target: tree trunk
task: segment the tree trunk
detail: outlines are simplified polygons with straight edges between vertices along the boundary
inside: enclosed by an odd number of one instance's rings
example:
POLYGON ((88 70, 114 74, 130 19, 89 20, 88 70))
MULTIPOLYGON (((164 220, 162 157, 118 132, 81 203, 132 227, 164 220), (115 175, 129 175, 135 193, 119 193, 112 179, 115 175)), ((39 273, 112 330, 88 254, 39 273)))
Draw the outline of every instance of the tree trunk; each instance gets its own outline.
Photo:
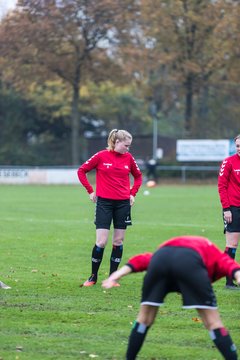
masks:
POLYGON ((209 89, 208 84, 204 84, 203 88, 201 90, 199 98, 199 102, 198 119, 200 129, 203 136, 207 138, 208 136, 208 128, 210 127, 206 127, 206 124, 209 120, 209 89))
POLYGON ((72 101, 71 122, 71 135, 72 135, 71 139, 72 143, 71 142, 72 158, 72 165, 79 165, 80 158, 79 139, 80 118, 78 117, 80 116, 79 111, 79 103, 80 97, 79 93, 80 85, 80 65, 79 63, 76 67, 75 74, 75 78, 73 84, 73 96, 72 101))
POLYGON ((71 115, 71 128, 72 126, 71 133, 71 138, 72 142, 71 146, 72 152, 72 165, 79 165, 79 113, 78 109, 79 97, 79 87, 74 85, 73 90, 72 110, 71 115))
POLYGON ((188 74, 185 84, 186 91, 185 102, 185 130, 188 135, 192 134, 191 133, 192 117, 193 97, 193 79, 191 73, 189 76, 188 74))

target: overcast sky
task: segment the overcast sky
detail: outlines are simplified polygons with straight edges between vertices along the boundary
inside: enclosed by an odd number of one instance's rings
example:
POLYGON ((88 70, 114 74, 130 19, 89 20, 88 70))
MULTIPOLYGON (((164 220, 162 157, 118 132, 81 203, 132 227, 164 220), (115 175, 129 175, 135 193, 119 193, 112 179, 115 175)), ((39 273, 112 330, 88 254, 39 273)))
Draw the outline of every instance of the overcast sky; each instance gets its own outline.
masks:
POLYGON ((18 0, 0 0, 0 17, 4 16, 9 10, 13 9, 17 1, 18 0))

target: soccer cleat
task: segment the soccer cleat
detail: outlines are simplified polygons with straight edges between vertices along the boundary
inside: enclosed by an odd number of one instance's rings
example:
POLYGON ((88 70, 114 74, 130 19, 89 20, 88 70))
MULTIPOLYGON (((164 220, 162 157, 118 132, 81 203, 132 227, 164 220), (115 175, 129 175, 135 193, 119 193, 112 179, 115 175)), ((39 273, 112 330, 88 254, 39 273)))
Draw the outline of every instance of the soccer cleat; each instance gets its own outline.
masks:
POLYGON ((0 288, 5 289, 11 289, 11 287, 5 284, 1 281, 0 282, 0 288))
POLYGON ((85 281, 82 285, 82 286, 87 287, 89 287, 95 285, 97 281, 97 278, 93 275, 91 275, 88 280, 85 281))
POLYGON ((88 280, 84 282, 83 285, 83 286, 88 287, 95 285, 97 283, 94 281, 90 281, 88 280))
POLYGON ((226 284, 225 289, 232 290, 240 290, 240 287, 237 285, 233 283, 231 284, 226 284))

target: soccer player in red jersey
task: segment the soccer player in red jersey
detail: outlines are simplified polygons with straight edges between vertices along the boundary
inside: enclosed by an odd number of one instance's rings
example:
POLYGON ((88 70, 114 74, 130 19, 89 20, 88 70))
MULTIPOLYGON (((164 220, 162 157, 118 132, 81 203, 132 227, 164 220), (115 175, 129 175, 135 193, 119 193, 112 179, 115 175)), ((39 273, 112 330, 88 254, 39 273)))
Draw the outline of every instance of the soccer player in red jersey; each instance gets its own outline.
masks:
POLYGON ((96 284, 98 275, 98 271, 102 260, 105 247, 108 241, 111 223, 113 222, 114 229, 112 243, 112 250, 110 260, 110 274, 117 270, 121 260, 123 251, 123 244, 125 233, 127 226, 131 225, 131 207, 134 203, 136 195, 142 183, 142 174, 134 158, 129 152, 132 141, 132 136, 128 131, 114 129, 109 133, 108 140, 108 146, 106 150, 102 150, 95 154, 78 169, 78 178, 89 194, 90 200, 96 204, 95 222, 96 228, 96 242, 92 250, 92 265, 91 276, 83 284, 83 286, 91 286, 96 284), (96 169, 96 193, 89 182, 86 174, 90 171, 96 169), (130 174, 134 179, 132 187, 130 181, 130 174))
POLYGON ((196 309, 210 335, 215 345, 224 358, 228 360, 237 360, 237 353, 236 348, 227 330, 222 323, 217 306, 216 298, 211 283, 225 276, 235 279, 240 286, 240 265, 206 238, 195 236, 179 236, 171 239, 163 243, 155 253, 147 253, 134 256, 120 269, 110 275, 110 277, 102 282, 102 286, 107 289, 111 288, 122 277, 132 272, 138 272, 147 270, 143 283, 142 292, 142 297, 140 309, 137 319, 133 326, 129 339, 126 360, 134 360, 143 345, 148 330, 153 323, 158 311, 159 306, 163 305, 166 295, 171 292, 177 292, 182 294, 183 308, 190 309, 196 309))
MULTIPOLYGON (((234 260, 240 237, 240 134, 235 138, 236 154, 224 159, 221 165, 218 178, 218 188, 220 199, 222 205, 223 211, 224 231, 226 239, 226 245, 225 252, 234 260)), ((231 278, 226 277, 226 288, 235 290, 236 289, 240 289, 234 285, 231 278)))

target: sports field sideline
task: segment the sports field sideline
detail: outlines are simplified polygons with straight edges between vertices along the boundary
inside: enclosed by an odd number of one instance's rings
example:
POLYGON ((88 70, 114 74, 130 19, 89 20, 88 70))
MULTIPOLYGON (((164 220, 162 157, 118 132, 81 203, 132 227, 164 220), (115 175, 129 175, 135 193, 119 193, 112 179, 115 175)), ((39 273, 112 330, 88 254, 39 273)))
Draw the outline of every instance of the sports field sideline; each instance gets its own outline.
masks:
MULTIPOLYGON (((108 244, 99 275, 99 281, 94 288, 80 288, 79 284, 85 280, 89 274, 89 266, 92 246, 95 240, 95 228, 93 223, 94 207, 82 186, 15 186, 1 185, 0 190, 0 230, 1 238, 0 267, 0 279, 12 287, 12 290, 0 290, 1 311, 0 316, 0 360, 40 360, 91 359, 89 358, 119 360, 124 359, 129 332, 138 311, 142 279, 143 274, 134 274, 121 280, 121 288, 106 290, 101 289, 101 281, 108 276, 110 244, 108 244)), ((187 234, 205 236, 218 245, 221 249, 225 248, 221 210, 216 185, 160 185, 149 190, 149 195, 144 195, 145 187, 141 188, 132 211, 133 225, 127 231, 122 265, 132 255, 146 251, 154 251, 159 244, 170 237, 187 234)), ((149 334, 138 359, 155 360, 187 359, 196 360, 220 360, 221 356, 214 347, 207 333, 194 310, 181 310, 181 296, 171 295, 166 299, 165 306, 161 308, 155 324, 149 334)), ((214 285, 222 318, 236 345, 240 350, 240 291, 228 291, 224 289, 224 278, 214 285)), ((240 262, 240 250, 235 259, 240 262)))

